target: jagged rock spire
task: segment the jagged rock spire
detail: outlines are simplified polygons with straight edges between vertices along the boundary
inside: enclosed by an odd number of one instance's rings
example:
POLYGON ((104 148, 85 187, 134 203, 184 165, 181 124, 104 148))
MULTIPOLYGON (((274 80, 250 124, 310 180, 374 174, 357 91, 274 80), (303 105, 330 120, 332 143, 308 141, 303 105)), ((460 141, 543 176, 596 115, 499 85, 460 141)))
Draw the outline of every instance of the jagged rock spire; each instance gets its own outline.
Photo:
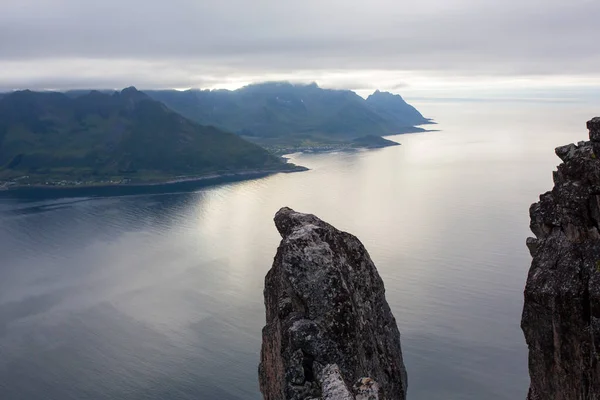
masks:
POLYGON ((264 292, 267 324, 263 330, 263 341, 259 371, 260 388, 266 400, 316 399, 345 400, 406 399, 407 377, 403 362, 398 328, 385 297, 384 285, 367 251, 356 237, 340 231, 311 214, 298 213, 289 208, 283 208, 275 215, 275 224, 282 237, 272 268, 266 276, 264 292))
POLYGON ((531 382, 527 400, 600 400, 600 157, 600 118, 594 118, 587 123, 591 141, 558 147, 555 152, 563 162, 554 173, 554 189, 540 196, 540 201, 530 207, 531 230, 537 236, 526 240, 533 258, 527 281, 524 295, 525 299, 521 325, 529 348, 529 370, 531 382))

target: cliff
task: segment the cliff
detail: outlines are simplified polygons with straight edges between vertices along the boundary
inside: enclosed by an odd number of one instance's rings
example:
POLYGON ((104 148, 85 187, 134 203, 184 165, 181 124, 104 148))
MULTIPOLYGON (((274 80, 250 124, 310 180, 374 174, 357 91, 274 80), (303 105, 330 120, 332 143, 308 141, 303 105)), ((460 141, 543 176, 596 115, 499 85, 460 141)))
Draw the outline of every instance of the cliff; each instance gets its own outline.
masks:
POLYGON ((260 388, 265 400, 299 399, 356 400, 388 399, 401 400, 406 399, 407 377, 403 362, 398 328, 385 297, 384 285, 366 249, 356 237, 340 231, 313 215, 299 213, 283 207, 275 216, 275 224, 282 237, 273 265, 266 277, 264 293, 267 323, 263 330, 263 340, 259 370, 260 388))
POLYGON ((540 201, 530 207, 530 228, 537 238, 527 238, 527 245, 533 258, 524 294, 524 306, 521 324, 529 350, 529 368, 531 383, 527 400, 549 399, 558 400, 576 400, 600 399, 600 158, 600 118, 595 118, 587 123, 590 141, 558 147, 555 152, 563 162, 554 173, 554 189, 540 196, 540 201))

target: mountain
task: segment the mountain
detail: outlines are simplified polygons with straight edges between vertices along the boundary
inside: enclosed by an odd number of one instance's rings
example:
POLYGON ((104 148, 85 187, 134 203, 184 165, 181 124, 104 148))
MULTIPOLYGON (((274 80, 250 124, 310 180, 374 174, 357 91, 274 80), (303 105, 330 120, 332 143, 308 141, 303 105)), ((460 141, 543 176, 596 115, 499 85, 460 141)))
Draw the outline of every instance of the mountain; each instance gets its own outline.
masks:
POLYGON ((366 99, 366 103, 381 116, 393 122, 399 126, 406 126, 429 123, 430 121, 424 118, 420 112, 410 105, 399 95, 377 90, 366 99))
POLYGON ((323 89, 314 84, 304 85, 285 82, 270 82, 250 85, 233 91, 227 90, 147 91, 149 96, 165 104, 177 112, 201 124, 213 125, 229 131, 235 132, 263 145, 271 143, 285 144, 298 143, 307 140, 314 142, 346 142, 350 139, 367 135, 385 135, 421 131, 414 126, 431 122, 398 96, 376 92, 369 102, 350 90, 323 89))
POLYGON ((185 118, 132 87, 112 94, 93 91, 77 96, 68 96, 62 93, 21 91, 6 94, 0 101, 0 181, 25 176, 33 183, 51 180, 89 181, 94 182, 111 180, 160 181, 182 176, 198 176, 218 172, 258 170, 291 170, 294 166, 234 134, 225 132, 213 127, 200 125, 185 118))

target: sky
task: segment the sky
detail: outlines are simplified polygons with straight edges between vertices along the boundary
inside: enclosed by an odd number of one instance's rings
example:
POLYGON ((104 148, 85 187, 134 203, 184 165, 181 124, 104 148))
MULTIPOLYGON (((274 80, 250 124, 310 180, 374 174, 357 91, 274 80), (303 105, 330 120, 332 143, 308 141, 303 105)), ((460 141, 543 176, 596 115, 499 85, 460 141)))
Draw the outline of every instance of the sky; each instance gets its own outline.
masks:
POLYGON ((120 88, 133 85, 139 88, 235 88, 257 81, 289 80, 296 82, 316 82, 322 87, 352 89, 363 95, 378 89, 392 91, 417 98, 479 96, 538 98, 597 96, 600 88, 600 0, 275 0, 0 0, 0 90, 25 89, 120 88))

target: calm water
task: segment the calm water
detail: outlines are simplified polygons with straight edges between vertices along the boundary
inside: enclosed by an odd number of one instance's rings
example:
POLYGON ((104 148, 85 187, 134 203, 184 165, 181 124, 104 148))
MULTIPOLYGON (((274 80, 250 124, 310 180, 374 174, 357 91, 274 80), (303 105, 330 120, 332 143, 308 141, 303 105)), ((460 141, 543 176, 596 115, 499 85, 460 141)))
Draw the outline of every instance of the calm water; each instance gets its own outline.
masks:
POLYGON ((294 162, 310 167, 311 171, 223 185, 189 193, 98 198, 38 200, 0 198, 0 398, 34 400, 111 399, 258 399, 257 370, 264 314, 262 294, 263 279, 272 262, 279 239, 271 220, 281 205, 313 213, 360 238, 370 252, 386 284, 388 300, 399 323, 409 378, 410 400, 454 399, 524 399, 528 383, 525 345, 519 326, 524 283, 530 260, 524 242, 528 234, 528 208, 538 194, 551 188, 551 172, 558 163, 553 147, 586 138, 585 121, 600 110, 585 104, 426 103, 416 104, 426 115, 438 119, 441 132, 392 137, 403 146, 367 152, 294 156, 294 162))

